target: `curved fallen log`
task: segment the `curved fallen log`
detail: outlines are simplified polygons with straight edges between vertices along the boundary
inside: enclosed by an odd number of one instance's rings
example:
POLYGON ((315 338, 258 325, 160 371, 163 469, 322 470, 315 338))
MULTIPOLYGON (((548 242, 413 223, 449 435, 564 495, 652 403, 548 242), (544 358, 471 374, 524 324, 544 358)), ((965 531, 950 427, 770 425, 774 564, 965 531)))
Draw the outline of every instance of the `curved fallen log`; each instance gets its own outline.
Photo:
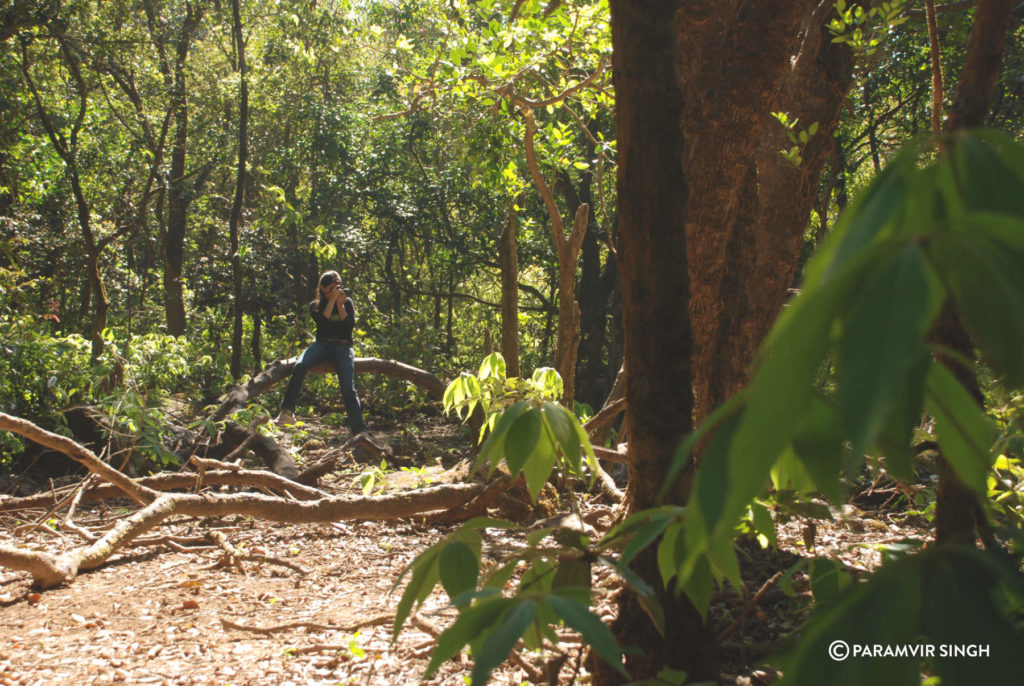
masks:
MULTIPOLYGON (((289 378, 299 356, 291 358, 274 360, 250 380, 231 389, 211 416, 214 421, 223 420, 235 411, 244 408, 257 397, 279 382, 289 378)), ((442 400, 445 388, 445 383, 429 372, 397 361, 374 358, 355 358, 355 373, 382 374, 410 382, 425 390, 434 400, 442 400)), ((266 435, 254 438, 250 449, 272 472, 296 481, 298 475, 291 455, 274 440, 266 435)), ((252 436, 250 430, 230 422, 221 436, 227 450, 232 450, 252 436)), ((323 363, 310 370, 314 374, 334 372, 330 363, 323 363)))
MULTIPOLYGON (((212 416, 215 421, 223 420, 232 412, 243 408, 254 399, 277 383, 289 377, 299 357, 275 360, 268 364, 261 372, 244 384, 240 384, 230 391, 212 416)), ((408 381, 422 388, 434 399, 442 400, 446 384, 432 374, 418 368, 393 360, 386 360, 375 358, 356 358, 354 365, 356 374, 364 373, 381 374, 408 381)), ((313 368, 310 373, 333 373, 333 367, 327 362, 313 368)))
MULTIPOLYGON (((0 413, 0 429, 11 431, 61 452, 83 465, 91 472, 109 481, 124 493, 145 507, 119 522, 110 531, 88 546, 57 555, 0 545, 0 565, 31 573, 36 586, 46 588, 68 583, 81 571, 99 567, 118 550, 173 515, 212 517, 239 515, 286 523, 326 523, 347 520, 392 520, 461 507, 486 490, 482 484, 450 484, 372 497, 354 496, 325 497, 301 501, 253 493, 230 494, 163 494, 128 477, 104 463, 88 449, 67 438, 47 431, 26 420, 0 413)), ((236 477, 244 472, 224 472, 224 478, 236 477)), ((196 475, 190 475, 192 484, 196 484, 196 475)))

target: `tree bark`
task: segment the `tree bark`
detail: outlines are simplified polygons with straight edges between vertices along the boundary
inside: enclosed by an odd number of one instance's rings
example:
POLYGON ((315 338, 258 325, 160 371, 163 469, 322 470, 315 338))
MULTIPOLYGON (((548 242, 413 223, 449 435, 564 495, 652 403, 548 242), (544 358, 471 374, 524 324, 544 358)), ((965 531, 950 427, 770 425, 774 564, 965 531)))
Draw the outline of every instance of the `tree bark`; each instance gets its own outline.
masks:
POLYGON ((951 131, 984 125, 989 109, 993 93, 1001 71, 1002 61, 1009 28, 1012 22, 1013 0, 978 0, 964 64, 949 115, 944 125, 944 130, 951 131))
POLYGON ((763 159, 757 153, 767 132, 786 78, 798 70, 791 59, 798 51, 808 14, 819 3, 812 0, 791 0, 767 3, 705 1, 688 3, 680 14, 678 37, 678 68, 684 101, 683 126, 688 138, 682 161, 692 185, 686 220, 687 248, 691 281, 690 314, 695 334, 694 366, 696 411, 698 422, 746 383, 751 352, 760 342, 765 319, 771 319, 781 305, 798 251, 792 248, 805 228, 808 212, 803 212, 798 226, 758 224, 759 203, 791 203, 791 197, 758 193, 759 186, 770 179, 755 166, 763 159), (770 284, 760 284, 755 275, 771 276, 777 268, 783 273, 770 284))
MULTIPOLYGON (((622 289, 625 351, 627 414, 631 427, 628 462, 630 478, 624 503, 631 513, 654 505, 677 446, 692 427, 692 370, 693 335, 686 305, 689 295, 687 236, 683 229, 687 222, 688 178, 684 173, 683 100, 676 64, 677 51, 699 48, 678 43, 676 13, 687 4, 674 0, 650 0, 641 4, 627 0, 610 2, 619 149, 617 177, 620 219, 620 229, 617 253, 622 289)), ((678 596, 663 587, 652 547, 639 555, 633 569, 655 589, 668 621, 662 636, 644 611, 634 593, 623 591, 619 598, 619 615, 611 628, 624 644, 640 646, 644 654, 627 656, 626 665, 632 679, 654 678, 664 666, 685 670, 691 679, 717 679, 717 667, 712 635, 686 596, 678 596)), ((597 684, 623 683, 621 676, 596 659, 593 674, 597 684)), ((674 503, 683 500, 683 494, 675 490, 669 496, 674 503)))
POLYGON ((814 3, 797 32, 799 39, 792 62, 786 58, 787 69, 778 76, 778 88, 770 100, 758 106, 766 127, 755 155, 756 167, 749 167, 741 189, 724 257, 725 269, 717 291, 720 312, 715 323, 695 319, 696 331, 707 325, 716 333, 707 351, 714 364, 699 367, 698 421, 745 385, 756 353, 782 308, 798 268, 804 234, 818 193, 820 176, 836 150, 832 134, 838 126, 841 109, 852 82, 853 57, 846 45, 833 43, 825 26, 833 4, 827 0, 814 3), (802 131, 817 123, 817 131, 803 148, 801 165, 797 168, 779 154, 789 143, 783 128, 770 115, 781 110, 796 118, 802 131))

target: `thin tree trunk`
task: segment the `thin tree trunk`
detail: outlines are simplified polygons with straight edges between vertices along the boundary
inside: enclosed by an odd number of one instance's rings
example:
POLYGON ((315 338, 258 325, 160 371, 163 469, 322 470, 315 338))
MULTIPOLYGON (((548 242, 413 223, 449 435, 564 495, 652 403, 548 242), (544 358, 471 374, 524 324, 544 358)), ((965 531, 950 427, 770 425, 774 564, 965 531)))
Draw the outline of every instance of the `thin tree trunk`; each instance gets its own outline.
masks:
POLYGON ((237 63, 240 82, 237 173, 235 193, 229 221, 234 308, 231 366, 231 374, 236 379, 240 377, 241 371, 244 301, 243 280, 240 245, 240 234, 245 197, 248 150, 248 91, 245 48, 240 9, 240 0, 232 0, 232 30, 237 56, 237 63))
MULTIPOLYGON (((979 0, 969 41, 967 54, 951 110, 943 128, 948 132, 983 125, 1001 68, 1003 51, 1011 22, 1012 0, 979 0)), ((944 459, 940 458, 935 524, 937 544, 974 544, 979 515, 983 515, 974 493, 962 483, 944 459)), ((961 383, 974 397, 980 406, 983 402, 983 396, 974 371, 965 367, 958 359, 974 359, 974 346, 951 304, 947 302, 931 333, 931 340, 939 346, 955 351, 960 357, 937 355, 937 359, 950 369, 961 383)))
POLYGON ((937 133, 941 130, 942 116, 944 108, 943 103, 943 83, 940 60, 941 53, 934 0, 925 0, 929 42, 930 63, 932 82, 932 106, 931 119, 933 132, 937 133))
POLYGON ((77 113, 67 136, 55 125, 45 107, 30 72, 28 45, 23 41, 21 68, 36 105, 40 121, 51 143, 63 162, 70 181, 79 225, 86 248, 85 270, 88 287, 83 296, 83 315, 91 311, 89 334, 91 345, 91 359, 95 362, 102 354, 104 347, 103 331, 106 327, 109 304, 99 265, 99 260, 106 243, 97 243, 91 224, 91 209, 83 191, 77 157, 78 151, 78 136, 84 124, 88 104, 87 85, 82 72, 78 53, 71 49, 60 27, 56 27, 55 39, 74 82, 79 104, 77 113))
POLYGON ((187 2, 185 18, 176 45, 174 61, 171 65, 165 59, 161 61, 165 82, 170 81, 171 95, 171 108, 174 114, 175 126, 170 159, 167 228, 163 247, 164 261, 164 301, 168 332, 174 335, 184 335, 186 328, 186 316, 184 296, 183 270, 185 237, 187 230, 187 212, 191 199, 186 177, 186 164, 188 140, 188 107, 186 69, 186 61, 193 37, 202 19, 203 8, 187 2))
POLYGON ((559 310, 557 339, 555 355, 555 366, 563 380, 562 404, 572 410, 575 397, 575 366, 580 337, 580 309, 575 297, 575 282, 577 261, 589 220, 589 205, 580 205, 575 214, 571 232, 566 237, 563 221, 552 191, 540 172, 534 144, 537 128, 531 109, 523 109, 526 126, 525 146, 527 162, 533 182, 546 206, 552 226, 553 238, 559 262, 559 310))
POLYGON ((501 269, 502 283, 501 310, 501 350, 506 363, 506 373, 508 377, 521 377, 520 360, 518 314, 518 256, 516 200, 511 200, 501 235, 499 256, 501 269))

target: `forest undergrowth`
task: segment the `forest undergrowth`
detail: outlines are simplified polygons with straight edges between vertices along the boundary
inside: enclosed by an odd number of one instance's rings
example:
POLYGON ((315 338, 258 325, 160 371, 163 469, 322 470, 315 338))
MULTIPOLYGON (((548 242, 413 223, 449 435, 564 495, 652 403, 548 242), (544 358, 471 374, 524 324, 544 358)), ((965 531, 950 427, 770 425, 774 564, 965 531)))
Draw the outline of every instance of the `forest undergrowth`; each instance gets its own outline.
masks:
MULTIPOLYGON (((219 518, 183 518, 160 525, 95 571, 80 574, 70 585, 41 592, 33 589, 29 574, 7 570, 0 575, 0 684, 102 683, 177 684, 414 684, 422 678, 438 636, 456 617, 438 589, 392 644, 391 631, 400 590, 392 587, 413 558, 455 528, 417 521, 280 524, 242 516, 219 518)), ((812 604, 808 560, 827 557, 851 575, 876 568, 887 554, 930 535, 924 519, 906 512, 901 493, 891 482, 866 480, 852 492, 851 504, 820 519, 797 517, 779 524, 776 544, 763 547, 752 536, 739 545, 745 592, 726 586, 714 593, 709 630, 718 636, 723 666, 722 684, 769 684, 778 674, 763 661, 797 636, 812 604)), ((357 450, 345 455, 318 486, 329 494, 395 492, 464 479, 471 461, 473 443, 466 429, 434 413, 407 413, 388 421, 370 418, 374 440, 386 450, 385 456, 357 450)), ((564 628, 559 643, 539 652, 518 652, 491 676, 494 684, 589 682, 580 636, 564 628)), ((54 552, 78 543, 74 532, 57 522, 61 513, 41 508, 0 514, 4 542, 54 552)), ((349 437, 320 418, 306 420, 281 440, 299 456, 299 467, 337 450, 349 437)), ((129 500, 81 504, 73 521, 76 526, 100 532, 135 509, 129 500)), ((582 517, 598 534, 609 530, 616 517, 615 503, 592 493, 582 499, 582 517)), ((604 569, 594 571, 595 612, 608 622, 615 612, 613 599, 621 581, 604 569)), ((446 663, 426 684, 452 684, 469 675, 472 665, 465 653, 446 663)), ((523 534, 497 531, 486 536, 492 552, 523 544, 523 534)), ((53 488, 78 476, 49 481, 37 474, 26 483, 53 488)), ((518 514, 525 523, 546 513, 526 508, 518 514)))

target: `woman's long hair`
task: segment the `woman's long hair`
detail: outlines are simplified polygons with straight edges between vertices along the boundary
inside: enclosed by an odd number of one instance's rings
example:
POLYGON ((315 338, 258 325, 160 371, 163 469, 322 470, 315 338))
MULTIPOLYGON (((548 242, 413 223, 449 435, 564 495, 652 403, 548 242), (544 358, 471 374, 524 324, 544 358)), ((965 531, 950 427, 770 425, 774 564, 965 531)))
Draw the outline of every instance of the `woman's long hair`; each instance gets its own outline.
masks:
POLYGON ((334 283, 341 284, 341 279, 340 274, 336 271, 325 271, 319 279, 318 286, 315 292, 314 301, 318 309, 321 305, 322 293, 321 288, 334 283))

